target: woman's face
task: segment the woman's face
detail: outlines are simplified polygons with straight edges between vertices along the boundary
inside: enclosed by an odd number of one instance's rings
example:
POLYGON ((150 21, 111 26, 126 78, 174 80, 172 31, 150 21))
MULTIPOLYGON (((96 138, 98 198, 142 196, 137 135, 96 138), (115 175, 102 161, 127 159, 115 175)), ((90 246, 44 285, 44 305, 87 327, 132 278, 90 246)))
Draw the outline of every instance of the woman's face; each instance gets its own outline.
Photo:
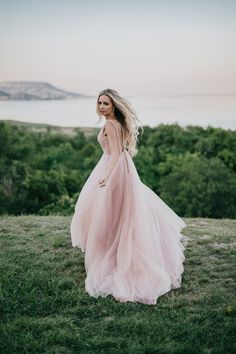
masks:
POLYGON ((106 117, 112 115, 113 113, 113 105, 111 100, 110 97, 109 97, 105 95, 101 95, 98 100, 98 104, 99 110, 101 114, 102 115, 106 117))

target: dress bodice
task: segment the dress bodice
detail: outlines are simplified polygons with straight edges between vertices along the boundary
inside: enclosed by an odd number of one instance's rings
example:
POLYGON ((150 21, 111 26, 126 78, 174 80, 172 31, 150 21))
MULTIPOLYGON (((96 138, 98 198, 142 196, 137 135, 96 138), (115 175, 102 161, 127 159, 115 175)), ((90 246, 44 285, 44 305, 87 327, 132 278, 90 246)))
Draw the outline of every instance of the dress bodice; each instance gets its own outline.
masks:
POLYGON ((97 137, 97 139, 102 148, 105 153, 111 154, 116 151, 116 152, 120 153, 124 151, 123 132, 121 124, 116 120, 114 119, 109 119, 101 129, 97 137), (109 139, 106 130, 110 130, 108 131, 111 132, 109 139))

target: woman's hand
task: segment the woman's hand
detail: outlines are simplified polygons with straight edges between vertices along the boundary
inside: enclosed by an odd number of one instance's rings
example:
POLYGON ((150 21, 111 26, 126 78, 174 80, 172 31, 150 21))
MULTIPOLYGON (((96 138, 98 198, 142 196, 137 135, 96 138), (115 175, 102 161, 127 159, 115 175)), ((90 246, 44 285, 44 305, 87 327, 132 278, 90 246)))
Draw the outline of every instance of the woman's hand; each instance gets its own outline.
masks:
POLYGON ((99 180, 99 186, 102 187, 106 185, 108 179, 109 178, 105 177, 99 180))

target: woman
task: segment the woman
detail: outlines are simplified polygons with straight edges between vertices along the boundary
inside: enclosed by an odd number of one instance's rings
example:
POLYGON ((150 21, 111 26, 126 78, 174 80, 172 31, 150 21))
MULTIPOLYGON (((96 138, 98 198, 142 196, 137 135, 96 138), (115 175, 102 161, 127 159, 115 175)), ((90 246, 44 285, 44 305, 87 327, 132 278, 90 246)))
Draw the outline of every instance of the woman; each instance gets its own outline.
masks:
POLYGON ((184 270, 183 265, 184 257, 181 231, 187 224, 179 217, 148 187, 140 179, 132 159, 137 151, 136 147, 138 132, 138 119, 128 100, 121 97, 115 90, 107 89, 99 93, 97 101, 97 112, 100 117, 104 116, 106 120, 98 135, 97 139, 103 150, 103 154, 82 189, 75 207, 75 211, 71 224, 71 234, 72 246, 80 248, 85 254, 85 267, 86 273, 85 288, 89 295, 94 297, 112 295, 119 301, 124 302, 128 301, 149 304, 156 304, 157 298, 170 290, 181 286, 181 275, 184 270))

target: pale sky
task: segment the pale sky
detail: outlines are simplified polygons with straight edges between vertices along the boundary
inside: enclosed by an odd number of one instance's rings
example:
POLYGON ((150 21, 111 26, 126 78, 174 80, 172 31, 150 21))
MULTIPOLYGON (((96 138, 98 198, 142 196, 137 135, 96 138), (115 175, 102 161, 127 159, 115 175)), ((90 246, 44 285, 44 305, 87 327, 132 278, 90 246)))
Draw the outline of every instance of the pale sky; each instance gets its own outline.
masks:
POLYGON ((95 95, 101 90, 109 87, 117 90, 121 93, 130 95, 143 94, 236 94, 236 0, 230 0, 114 0, 0 0, 0 82, 21 80, 44 81, 67 90, 95 95))

